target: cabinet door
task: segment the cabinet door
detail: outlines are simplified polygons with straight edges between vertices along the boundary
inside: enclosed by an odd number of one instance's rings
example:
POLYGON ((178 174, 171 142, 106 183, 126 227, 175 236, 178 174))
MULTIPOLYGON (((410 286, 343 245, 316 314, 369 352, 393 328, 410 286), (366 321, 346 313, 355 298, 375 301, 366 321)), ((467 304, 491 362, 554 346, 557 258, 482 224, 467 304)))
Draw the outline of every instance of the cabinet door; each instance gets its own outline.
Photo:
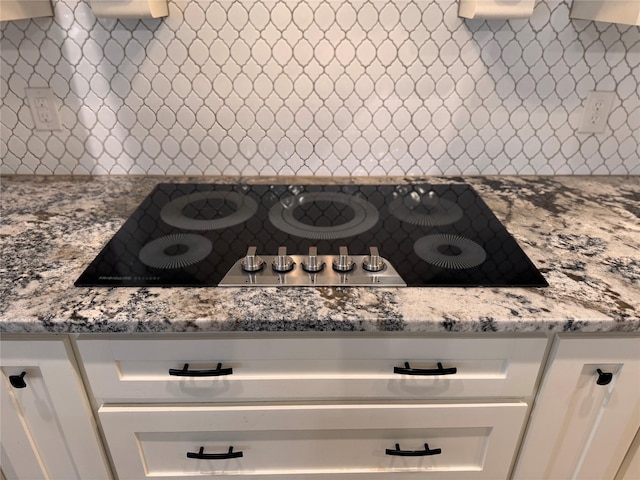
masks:
POLYGON ((514 476, 515 480, 566 479, 604 480, 613 479, 640 425, 640 338, 636 336, 625 338, 581 338, 560 336, 555 343, 532 414, 514 476), (598 370, 613 374, 609 382, 603 377, 603 385, 598 384, 599 376, 598 370))
POLYGON ((276 479, 317 480, 355 480, 378 479, 498 480, 507 478, 527 410, 527 404, 518 402, 501 404, 371 405, 354 405, 162 406, 102 406, 99 413, 106 438, 119 478, 132 480, 161 477, 167 479, 196 479, 204 476, 240 480, 276 479))
POLYGON ((70 358, 68 342, 61 339, 25 340, 24 339, 2 340, 0 354, 2 370, 2 435, 0 439, 2 446, 2 471, 7 480, 57 479, 72 480, 100 480, 110 478, 93 419, 80 378, 70 358), (10 376, 22 374, 27 387, 19 388, 11 385, 10 376))
POLYGON ((5 480, 36 479, 45 479, 50 478, 42 463, 36 447, 31 440, 28 428, 24 421, 19 406, 10 392, 10 387, 3 377, 0 381, 0 414, 1 420, 0 424, 1 474, 0 479, 5 480))

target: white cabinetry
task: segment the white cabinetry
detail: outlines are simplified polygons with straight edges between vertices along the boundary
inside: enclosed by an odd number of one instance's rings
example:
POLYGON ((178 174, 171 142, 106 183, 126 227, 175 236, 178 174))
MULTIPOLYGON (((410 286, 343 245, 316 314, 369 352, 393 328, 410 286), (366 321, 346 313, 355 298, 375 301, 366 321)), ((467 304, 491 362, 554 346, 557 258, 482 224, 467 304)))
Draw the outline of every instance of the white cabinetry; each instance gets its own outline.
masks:
POLYGON ((515 480, 565 479, 606 480, 614 478, 628 449, 640 425, 640 338, 636 336, 625 338, 605 338, 594 336, 569 337, 560 335, 555 342, 535 404, 514 476, 515 480), (605 374, 612 374, 610 380, 603 376, 600 386, 598 369, 605 374))
POLYGON ((50 0, 1 0, 0 5, 0 21, 22 20, 23 19, 53 16, 53 9, 50 0))
POLYGON ((8 340, 3 336, 0 353, 2 372, 0 381, 1 407, 1 447, 2 473, 7 480, 38 480, 42 479, 63 480, 98 480, 110 478, 93 418, 80 378, 71 359, 68 339, 61 337, 39 339, 34 336, 24 337, 8 340), (19 377, 23 374, 24 388, 16 388, 11 381, 11 377, 19 377))
POLYGON ((640 0, 573 0, 571 9, 570 18, 616 23, 628 25, 640 25, 640 0))
POLYGON ((107 480, 110 476, 84 388, 91 392, 106 444, 119 479, 130 480, 157 477, 181 479, 208 477, 253 480, 264 478, 308 480, 428 479, 529 480, 551 479, 624 480, 637 477, 640 418, 640 336, 558 335, 553 342, 539 390, 535 387, 548 345, 548 337, 396 335, 303 335, 255 334, 147 336, 83 335, 74 338, 88 384, 83 386, 67 336, 3 335, 1 347, 1 479, 107 480), (16 388, 9 380, 24 373, 25 388, 16 388))
POLYGON ((238 479, 276 478, 320 480, 337 479, 506 479, 510 472, 548 341, 546 337, 523 338, 431 336, 335 336, 269 335, 128 338, 82 335, 76 340, 87 378, 98 405, 98 413, 118 477, 129 480, 161 476, 165 478, 194 478, 209 475, 238 479), (211 458, 187 458, 187 452, 193 456, 215 456, 211 458))

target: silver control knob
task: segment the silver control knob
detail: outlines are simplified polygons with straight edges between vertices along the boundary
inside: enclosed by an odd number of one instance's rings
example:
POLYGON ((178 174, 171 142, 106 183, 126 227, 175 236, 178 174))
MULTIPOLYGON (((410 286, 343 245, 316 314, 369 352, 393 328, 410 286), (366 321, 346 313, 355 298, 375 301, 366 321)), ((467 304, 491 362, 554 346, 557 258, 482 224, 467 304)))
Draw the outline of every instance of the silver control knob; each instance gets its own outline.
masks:
POLYGON ((384 269, 385 263, 383 259, 379 255, 379 251, 377 247, 372 246, 370 249, 370 254, 364 258, 363 263, 363 268, 368 271, 373 272, 378 272, 384 269))
POLYGON ((309 248, 308 256, 301 263, 302 267, 305 271, 313 273, 321 271, 325 266, 324 262, 319 261, 317 254, 317 247, 313 246, 309 248))
POLYGON ((278 249, 278 253, 272 263, 272 267, 276 272, 280 272, 282 273, 291 271, 294 267, 295 264, 293 260, 290 256, 287 256, 287 248, 284 246, 280 246, 278 249))
POLYGON ((339 249, 339 254, 338 258, 333 260, 333 269, 339 272, 348 272, 354 268, 355 264, 352 260, 348 255, 348 251, 346 246, 340 246, 339 249))
POLYGON ((248 247, 247 254, 241 262, 242 269, 247 272, 255 272, 261 270, 263 267, 265 262, 262 258, 256 255, 257 248, 254 246, 248 247))

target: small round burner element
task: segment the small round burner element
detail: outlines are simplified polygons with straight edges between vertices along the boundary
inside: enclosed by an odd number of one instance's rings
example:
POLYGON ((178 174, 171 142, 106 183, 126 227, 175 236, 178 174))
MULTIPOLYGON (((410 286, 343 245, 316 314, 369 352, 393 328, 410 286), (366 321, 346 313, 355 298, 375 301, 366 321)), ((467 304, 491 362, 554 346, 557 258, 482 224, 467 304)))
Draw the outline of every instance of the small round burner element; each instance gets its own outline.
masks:
POLYGON ((233 192, 211 191, 213 192, 199 192, 190 194, 174 199, 163 207, 160 213, 162 220, 169 225, 186 230, 197 230, 201 231, 222 229, 230 227, 244 222, 250 218, 256 213, 258 206, 256 202, 248 196, 233 192), (233 209, 232 213, 217 218, 205 219, 192 218, 185 213, 185 208, 203 201, 215 201, 221 204, 231 204, 233 209))
POLYGON ((414 190, 408 194, 393 200, 389 205, 389 210, 391 214, 402 221, 416 225, 429 227, 446 225, 454 223, 463 217, 463 209, 455 203, 439 196, 436 192, 430 191, 425 195, 414 190))
MULTIPOLYGON (((269 213, 269 220, 279 229, 290 234, 309 239, 338 239, 360 234, 370 229, 377 223, 379 216, 377 209, 367 201, 358 197, 336 192, 308 192, 282 200, 272 207, 269 213), (295 217, 296 208, 309 206, 313 204, 336 204, 343 209, 349 211, 350 218, 341 223, 324 226, 304 223, 295 217)), ((316 223, 326 222, 328 218, 318 218, 316 223)))
POLYGON ((194 234, 174 234, 155 239, 143 246, 138 255, 139 260, 147 266, 160 269, 176 269, 186 267, 198 263, 209 255, 212 250, 212 244, 208 239, 200 235, 194 234))
POLYGON ((486 253, 483 247, 473 241, 461 236, 452 234, 435 234, 423 237, 417 240, 414 244, 414 251, 420 258, 429 263, 442 268, 449 269, 463 269, 475 267, 483 263, 486 259, 486 253))

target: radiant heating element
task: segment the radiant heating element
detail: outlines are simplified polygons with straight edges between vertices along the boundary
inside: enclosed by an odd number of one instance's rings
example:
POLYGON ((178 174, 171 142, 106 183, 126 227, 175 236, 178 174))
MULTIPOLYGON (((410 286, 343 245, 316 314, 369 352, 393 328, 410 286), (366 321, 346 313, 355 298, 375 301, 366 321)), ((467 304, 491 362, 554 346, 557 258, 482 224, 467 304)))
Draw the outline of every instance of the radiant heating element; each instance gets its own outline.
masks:
POLYGON ((79 286, 399 286, 547 286, 546 282, 513 238, 472 188, 464 184, 436 185, 228 185, 186 184, 158 184, 75 283, 79 286))
POLYGON ((224 192, 214 191, 212 192, 199 192, 179 197, 165 205, 160 212, 160 217, 167 224, 181 229, 202 231, 228 228, 245 222, 255 214, 258 207, 257 203, 248 196, 232 192, 224 192), (194 218, 188 215, 185 211, 188 207, 195 208, 200 201, 206 206, 216 205, 216 211, 229 202, 232 206, 231 211, 223 216, 216 218, 194 218))
POLYGON ((150 267, 158 269, 174 269, 183 268, 198 263, 208 256, 212 250, 212 244, 208 239, 200 235, 192 234, 174 234, 155 239, 143 246, 139 253, 138 257, 141 262, 150 267))
MULTIPOLYGON (((333 192, 311 192, 287 198, 275 204, 269 211, 269 220, 279 229, 292 235, 312 239, 335 239, 349 237, 364 233, 376 224, 379 217, 377 209, 367 201, 356 196, 333 192), (351 218, 346 221, 342 220, 333 221, 328 225, 321 225, 306 223, 295 216, 295 212, 305 207, 314 206, 321 209, 320 205, 324 205, 323 217, 327 217, 326 209, 334 208, 341 216, 350 214, 351 218)), ((317 221, 317 214, 313 217, 309 217, 317 221)))
POLYGON ((447 234, 436 234, 422 237, 415 242, 414 247, 414 251, 420 258, 429 263, 442 268, 449 269, 466 269, 475 267, 481 265, 486 259, 486 252, 482 247, 473 241, 457 235, 447 234))
POLYGON ((421 195, 415 191, 403 196, 398 197, 390 203, 389 208, 390 212, 396 217, 403 221, 417 225, 431 227, 447 225, 454 223, 461 219, 464 213, 461 207, 455 203, 444 198, 441 198, 432 190, 425 194, 421 195))

